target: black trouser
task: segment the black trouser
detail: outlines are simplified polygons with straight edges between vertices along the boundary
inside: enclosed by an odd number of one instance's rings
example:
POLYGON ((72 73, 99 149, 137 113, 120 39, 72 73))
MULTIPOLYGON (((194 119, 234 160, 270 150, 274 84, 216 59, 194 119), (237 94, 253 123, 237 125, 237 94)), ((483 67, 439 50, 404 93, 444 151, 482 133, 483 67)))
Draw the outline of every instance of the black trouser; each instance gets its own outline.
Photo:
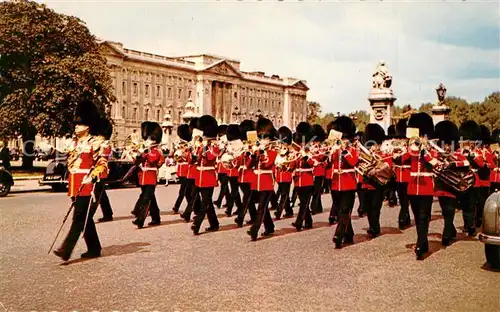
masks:
POLYGON ((156 199, 155 195, 155 191, 156 185, 142 185, 141 188, 141 194, 139 198, 139 210, 136 216, 140 222, 144 222, 144 221, 149 213, 153 222, 160 222, 161 218, 160 217, 160 213, 158 205, 156 199))
POLYGON ((329 179, 325 177, 324 182, 322 188, 323 186, 322 192, 325 193, 325 194, 330 192, 331 188, 331 179, 329 179))
POLYGON ((475 224, 476 228, 480 228, 482 224, 483 211, 486 200, 487 199, 489 195, 490 189, 489 187, 481 187, 477 188, 477 201, 475 207, 475 218, 474 216, 475 224))
POLYGON ((321 202, 322 189, 324 182, 325 178, 322 176, 317 176, 315 177, 314 178, 314 183, 312 199, 311 204, 311 211, 314 213, 322 213, 323 211, 322 200, 321 202))
POLYGON ((211 228, 219 228, 219 223, 216 214, 214 206, 212 200, 214 189, 212 186, 207 188, 197 188, 198 195, 201 199, 201 208, 199 211, 195 211, 195 216, 193 224, 194 231, 198 231, 206 215, 209 222, 211 228))
POLYGON ((251 234, 256 236, 261 226, 264 222, 265 231, 269 233, 274 232, 274 224, 271 217, 270 212, 268 208, 272 195, 274 191, 254 191, 259 201, 256 215, 255 220, 250 229, 251 234))
POLYGON ((409 209, 409 199, 407 193, 408 187, 408 183, 398 182, 397 185, 397 191, 399 199, 400 206, 400 210, 398 220, 399 225, 402 226, 407 226, 411 224, 411 219, 409 209))
POLYGON ((374 234, 379 235, 381 231, 380 228, 380 219, 381 209, 383 204, 384 198, 384 188, 379 187, 374 190, 366 189, 365 192, 365 206, 369 224, 369 228, 374 234))
POLYGON ((226 201, 226 205, 232 207, 234 204, 231 197, 231 193, 229 189, 228 178, 227 174, 221 173, 223 174, 218 174, 218 181, 219 179, 221 185, 220 187, 220 191, 217 199, 214 204, 219 207, 222 206, 222 201, 225 196, 226 201))
POLYGON ((311 215, 310 204, 314 187, 312 186, 307 186, 303 187, 297 187, 297 192, 299 199, 299 209, 296 220, 295 225, 297 229, 301 229, 304 222, 304 227, 308 228, 312 227, 313 220, 311 215))
POLYGON ((500 183, 494 182, 491 183, 490 194, 496 192, 496 191, 500 191, 500 183))
POLYGON ((354 204, 355 198, 355 190, 351 191, 333 191, 336 204, 339 210, 339 222, 336 228, 335 233, 335 237, 337 237, 341 240, 352 240, 354 236, 354 233, 351 221, 351 215, 354 204))
POLYGON ((193 209, 195 212, 200 210, 201 208, 201 201, 195 185, 195 179, 187 179, 186 184, 186 188, 185 192, 187 201, 188 203, 185 210, 182 215, 183 218, 188 221, 190 220, 193 209))
POLYGON ((237 220, 238 218, 239 222, 243 222, 243 221, 248 210, 248 212, 252 221, 254 221, 256 217, 256 211, 253 193, 250 183, 240 183, 240 187, 243 193, 243 207, 239 212, 238 210, 238 215, 237 220))
POLYGON ((270 200, 271 208, 274 210, 276 210, 278 206, 278 196, 277 194, 273 189, 272 194, 270 200))
POLYGON ((340 210, 339 205, 340 201, 339 194, 341 194, 341 192, 332 190, 330 190, 330 192, 332 203, 331 209, 329 215, 329 221, 332 225, 333 221, 338 221, 339 217, 339 212, 340 210))
POLYGON ((477 200, 477 188, 471 187, 470 189, 457 195, 457 198, 459 202, 462 213, 464 225, 464 230, 475 229, 474 220, 474 216, 475 208, 477 200))
POLYGON ((239 188, 238 177, 229 177, 228 175, 228 183, 230 187, 230 201, 227 201, 228 209, 229 212, 231 212, 233 208, 233 207, 235 203, 238 211, 243 208, 242 207, 242 203, 239 191, 239 188))
POLYGON ((110 218, 113 216, 113 212, 105 189, 105 183, 104 181, 100 181, 95 184, 95 197, 96 195, 97 202, 96 202, 92 204, 96 206, 95 210, 99 204, 100 205, 102 210, 103 218, 110 218))
POLYGON ((394 177, 390 179, 387 184, 386 193, 389 206, 392 207, 397 205, 397 199, 396 195, 397 185, 395 178, 394 177))
POLYGON ((297 192, 297 188, 294 182, 294 187, 292 192, 291 205, 293 208, 295 205, 296 201, 298 197, 296 196, 298 195, 297 192))
POLYGON ((360 216, 366 213, 365 204, 365 189, 362 188, 362 184, 360 183, 358 183, 357 188, 358 202, 358 206, 357 211, 360 216))
POLYGON ((456 237, 456 230, 454 224, 455 209, 457 205, 457 200, 454 198, 442 196, 438 198, 442 210, 442 214, 444 219, 444 227, 442 237, 444 239, 450 239, 456 237))
POLYGON ((417 239, 416 247, 424 251, 428 251, 428 232, 431 214, 433 200, 433 196, 423 196, 409 195, 409 199, 412 211, 414 215, 418 238, 417 239))
POLYGON ((186 193, 187 185, 187 178, 185 177, 179 177, 180 186, 177 198, 173 208, 173 211, 178 212, 184 198, 189 202, 188 197, 186 193))
POLYGON ((94 204, 90 209, 87 220, 86 219, 91 197, 89 196, 79 196, 75 199, 73 196, 72 200, 76 200, 74 204, 74 209, 72 223, 69 231, 59 250, 63 252, 63 255, 69 258, 71 255, 81 233, 85 226, 84 238, 88 251, 92 253, 97 253, 101 251, 101 247, 93 218, 95 212, 97 207, 94 204), (86 220, 87 222, 85 227, 86 220))
POLYGON ((277 218, 280 218, 282 214, 283 210, 285 210, 286 215, 289 216, 293 215, 293 210, 290 203, 290 194, 291 182, 282 182, 278 183, 278 188, 279 202, 277 210, 275 214, 277 218))

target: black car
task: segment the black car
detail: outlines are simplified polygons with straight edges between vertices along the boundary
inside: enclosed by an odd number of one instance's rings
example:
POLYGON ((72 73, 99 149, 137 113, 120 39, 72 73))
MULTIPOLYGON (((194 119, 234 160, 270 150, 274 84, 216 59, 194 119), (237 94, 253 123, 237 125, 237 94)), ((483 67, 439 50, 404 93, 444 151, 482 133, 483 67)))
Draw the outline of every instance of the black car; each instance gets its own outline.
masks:
MULTIPOLYGON (((39 185, 46 185, 51 186, 54 191, 63 191, 67 189, 68 179, 67 160, 64 158, 56 158, 48 163, 43 179, 39 181, 39 185)), ((105 180, 107 185, 114 187, 118 187, 128 183, 133 184, 137 184, 137 175, 135 174, 130 175, 125 181, 124 178, 127 173, 134 166, 133 162, 117 160, 108 160, 109 173, 108 176, 105 180)))
POLYGON ((4 197, 7 196, 10 191, 12 186, 14 185, 14 181, 12 176, 11 173, 4 168, 0 166, 0 197, 4 197))

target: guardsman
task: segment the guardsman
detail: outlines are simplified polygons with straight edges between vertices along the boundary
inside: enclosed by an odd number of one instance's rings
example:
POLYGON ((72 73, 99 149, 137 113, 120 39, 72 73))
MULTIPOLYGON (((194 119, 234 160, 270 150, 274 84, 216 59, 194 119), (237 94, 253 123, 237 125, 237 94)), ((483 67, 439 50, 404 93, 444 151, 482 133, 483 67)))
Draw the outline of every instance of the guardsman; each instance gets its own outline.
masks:
POLYGON ((81 233, 84 231, 83 236, 88 249, 81 257, 86 258, 100 257, 101 252, 101 246, 93 219, 95 209, 91 209, 91 198, 94 192, 94 183, 106 177, 108 173, 107 158, 101 156, 101 148, 103 141, 101 137, 90 135, 99 127, 97 123, 100 119, 99 113, 95 105, 92 102, 86 101, 79 104, 76 109, 74 121, 75 129, 75 140, 68 152, 68 194, 74 203, 74 212, 71 227, 64 241, 58 250, 54 250, 54 254, 66 261, 69 259, 81 233))
MULTIPOLYGON (((435 138, 438 140, 437 144, 443 151, 437 151, 433 150, 436 158, 440 159, 443 163, 443 169, 448 168, 458 168, 467 167, 470 165, 468 160, 462 155, 455 153, 455 147, 458 147, 459 141, 459 131, 457 126, 452 122, 448 120, 444 120, 435 125, 435 138)), ((449 246, 452 240, 456 237, 457 233, 454 223, 455 210, 458 205, 455 192, 439 179, 435 179, 435 191, 434 196, 438 198, 441 207, 444 220, 444 227, 442 237, 442 244, 445 246, 449 246)))
POLYGON ((230 188, 230 196, 231 200, 225 200, 228 204, 225 214, 229 217, 232 215, 232 210, 234 205, 236 205, 238 211, 243 210, 243 206, 239 191, 239 185, 238 181, 239 175, 239 168, 238 163, 236 159, 234 159, 234 155, 232 152, 232 147, 235 146, 241 147, 243 144, 241 140, 241 134, 239 125, 235 124, 230 124, 227 128, 226 134, 228 143, 226 151, 231 153, 232 160, 225 169, 227 170, 228 187, 230 188), (231 151, 227 150, 231 148, 231 151))
POLYGON ((246 223, 252 224, 256 217, 256 209, 252 194, 251 185, 256 180, 256 176, 253 170, 249 165, 251 161, 251 154, 252 156, 251 145, 255 142, 249 142, 248 133, 256 130, 256 125, 254 121, 250 120, 245 120, 240 123, 241 140, 247 145, 247 150, 243 152, 238 156, 236 157, 239 168, 239 180, 238 180, 243 196, 243 209, 239 210, 235 219, 235 223, 242 228, 247 209, 251 219, 246 223))
MULTIPOLYGON (((365 191, 364 197, 365 203, 364 207, 367 214, 369 226, 367 233, 369 237, 374 238, 381 234, 380 223, 380 216, 381 210, 384 200, 384 186, 380 185, 375 181, 371 180, 366 177, 362 177, 362 187, 365 191)), ((365 135, 364 140, 365 146, 371 153, 381 158, 386 156, 381 152, 380 147, 385 138, 385 134, 383 129, 379 124, 371 123, 366 126, 364 133, 365 135)))
POLYGON ((477 206, 479 189, 481 186, 481 181, 478 175, 478 169, 484 166, 484 160, 481 154, 477 152, 477 145, 481 135, 481 130, 478 124, 475 121, 469 120, 462 123, 459 128, 459 133, 461 141, 460 144, 460 149, 456 152, 460 155, 464 156, 469 162, 475 177, 475 183, 473 187, 457 196, 462 210, 464 225, 464 232, 467 232, 470 237, 475 236, 476 232, 475 221, 475 210, 477 206))
MULTIPOLYGON (((350 144, 354 137, 356 129, 355 125, 351 118, 345 116, 341 116, 332 122, 328 127, 329 131, 334 130, 341 135, 332 147, 330 161, 332 165, 331 178, 332 182, 331 186, 332 194, 338 213, 338 222, 333 239, 336 248, 341 248, 342 243, 348 244, 353 243, 354 233, 351 222, 351 215, 355 199, 355 194, 357 187, 357 182, 355 172, 355 167, 358 162, 358 153, 355 147, 350 144)), ((332 211, 329 220, 333 224, 336 211, 332 211)))
POLYGON ((228 177, 228 171, 222 164, 220 160, 221 156, 225 151, 225 146, 227 142, 227 131, 228 125, 219 125, 218 128, 217 142, 219 143, 219 148, 221 152, 217 159, 217 177, 220 184, 220 189, 218 197, 214 204, 217 208, 221 208, 224 197, 226 201, 226 207, 233 206, 232 200, 230 194, 231 193, 229 188, 228 177))
MULTIPOLYGON (((411 219, 409 209, 408 189, 408 185, 410 178, 410 174, 411 168, 410 159, 407 159, 404 163, 400 157, 393 160, 393 166, 395 174, 396 183, 396 187, 400 205, 400 210, 398 220, 399 229, 402 230, 411 225, 411 219)), ((396 139, 399 142, 393 148, 393 154, 403 154, 407 152, 408 145, 407 147, 408 140, 406 137, 407 119, 400 119, 396 125, 396 139)))
POLYGON ((314 182, 313 189, 313 194, 311 202, 311 210, 312 214, 322 213, 323 209, 321 197, 322 193, 322 189, 325 182, 326 166, 326 159, 327 157, 322 149, 321 144, 325 141, 326 137, 326 133, 321 125, 316 124, 312 128, 313 133, 312 144, 312 155, 315 165, 313 169, 314 182))
POLYGON ((253 150, 248 167, 253 168, 256 178, 251 184, 251 188, 254 193, 255 197, 258 201, 257 213, 254 222, 251 227, 246 233, 251 236, 251 241, 256 241, 260 227, 264 223, 265 230, 263 236, 271 235, 274 231, 274 224, 271 217, 269 209, 269 205, 274 192, 274 187, 273 168, 277 154, 274 150, 270 148, 270 142, 278 136, 271 121, 266 118, 260 118, 257 122, 257 135, 259 139, 258 143, 252 147, 253 150))
POLYGON ((143 227, 145 220, 148 215, 151 217, 151 222, 147 225, 154 226, 161 224, 160 211, 156 199, 155 192, 157 181, 158 168, 162 166, 165 161, 163 154, 160 147, 163 132, 160 125, 155 122, 143 122, 141 126, 143 142, 135 159, 135 163, 139 167, 138 172, 138 182, 141 189, 141 194, 138 201, 136 218, 132 223, 136 225, 139 229, 143 227))
MULTIPOLYGON (((364 208, 365 202, 364 200, 365 196, 365 189, 363 189, 362 185, 363 179, 358 172, 356 172, 357 184, 358 206, 357 211, 360 218, 364 217, 366 213, 365 206, 364 208)), ((364 144, 364 137, 365 135, 363 131, 358 131, 355 135, 353 142, 354 146, 356 146, 356 144, 364 144)), ((330 174, 331 176, 331 171, 330 174)), ((327 175, 328 177, 328 172, 327 175)))
POLYGON ((279 221, 284 209, 285 213, 284 217, 287 218, 293 217, 293 210, 290 201, 290 192, 295 161, 289 157, 294 157, 292 154, 292 149, 290 145, 292 144, 292 132, 287 126, 283 126, 278 129, 278 136, 280 140, 280 148, 275 163, 275 173, 276 181, 278 184, 278 195, 279 201, 277 209, 275 212, 275 216, 279 221))
POLYGON ((218 185, 216 171, 216 162, 219 151, 216 141, 218 127, 217 122, 211 115, 204 115, 198 119, 197 128, 203 132, 203 137, 194 137, 197 163, 197 170, 195 184, 199 198, 201 199, 201 209, 195 212, 195 217, 191 228, 194 234, 198 235, 202 223, 206 215, 209 222, 210 226, 204 229, 208 232, 219 231, 219 224, 212 199, 213 198, 214 188, 218 185))
MULTIPOLYGON (((105 182, 106 181, 102 180, 96 183, 95 188, 96 202, 95 200, 94 205, 100 205, 102 211, 103 217, 98 219, 99 222, 107 222, 113 220, 113 212, 111 207, 110 202, 105 189, 105 182)), ((101 136, 99 139, 103 142, 100 149, 101 153, 100 156, 105 158, 110 159, 112 155, 112 149, 111 145, 109 141, 112 135, 113 131, 113 127, 111 123, 107 118, 101 117, 99 124, 99 132, 93 135, 101 136)))
MULTIPOLYGON (((397 205, 397 198, 396 194, 397 186, 395 176, 389 180, 386 187, 386 197, 388 201, 389 207, 393 207, 397 205)), ((390 144, 390 139, 392 139, 396 138, 396 130, 395 125, 392 125, 388 127, 387 134, 387 139, 386 143, 390 144)), ((388 163, 392 166, 390 167, 393 168, 392 160, 388 159, 388 163)))
MULTIPOLYGON (((188 164, 186 179, 186 194, 188 197, 188 203, 184 212, 179 216, 186 222, 190 222, 192 212, 201 209, 201 202, 198 193, 196 189, 195 182, 197 174, 197 157, 195 149, 193 146, 191 146, 185 150, 184 156, 188 164)), ((199 117, 194 117, 189 124, 190 138, 194 130, 197 126, 198 121, 199 117)))
POLYGON ((300 147, 297 158, 294 165, 295 171, 297 178, 295 186, 299 200, 299 210, 295 222, 291 224, 300 232, 303 228, 309 229, 313 227, 313 222, 310 207, 310 203, 313 196, 314 181, 313 171, 318 162, 312 156, 309 144, 314 135, 314 129, 306 122, 301 122, 297 125, 293 140, 300 147))
POLYGON ((189 164, 188 165, 185 149, 188 149, 187 145, 191 140, 191 135, 188 124, 183 124, 178 126, 177 131, 178 138, 184 142, 182 142, 183 148, 177 149, 174 153, 174 157, 176 161, 177 169, 176 174, 180 184, 180 186, 177 199, 172 209, 174 213, 178 213, 183 200, 185 199, 189 203, 190 194, 186 193, 187 185, 187 176, 189 164))
POLYGON ((494 165, 491 171, 490 177, 491 187, 491 193, 500 190, 500 146, 499 148, 500 142, 500 129, 495 129, 492 134, 492 145, 490 146, 494 165))
POLYGON ((478 198, 477 203, 475 209, 475 224, 476 228, 480 228, 482 224, 483 208, 487 198, 488 198, 491 186, 490 177, 491 172, 494 167, 494 162, 493 155, 489 147, 491 142, 491 134, 489 129, 485 125, 480 125, 481 134, 480 135, 480 142, 476 149, 476 154, 479 156, 477 161, 474 162, 478 165, 477 174, 479 178, 478 198), (482 162, 482 166, 478 164, 482 162))
POLYGON ((417 260, 422 260, 428 251, 428 232, 432 207, 434 191, 434 181, 432 167, 438 165, 438 161, 433 156, 426 145, 425 141, 433 138, 434 132, 434 127, 432 118, 427 113, 418 113, 411 116, 408 122, 408 128, 418 129, 418 137, 415 135, 410 139, 408 151, 400 156, 396 154, 396 158, 401 157, 403 163, 409 160, 411 165, 410 172, 410 180, 408 186, 408 194, 411 207, 415 218, 415 222, 417 229, 417 241, 415 251, 417 260))

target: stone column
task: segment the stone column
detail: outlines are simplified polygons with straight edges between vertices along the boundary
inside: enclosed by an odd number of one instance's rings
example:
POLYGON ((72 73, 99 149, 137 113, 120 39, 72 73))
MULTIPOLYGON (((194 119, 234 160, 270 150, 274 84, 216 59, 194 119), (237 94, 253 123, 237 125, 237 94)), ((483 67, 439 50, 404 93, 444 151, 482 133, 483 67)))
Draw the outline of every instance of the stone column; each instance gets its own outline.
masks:
POLYGON ((373 75, 372 88, 368 97, 372 110, 370 116, 370 123, 378 123, 384 130, 387 134, 388 127, 392 124, 393 106, 396 99, 394 96, 392 88, 392 76, 389 75, 385 61, 380 61, 377 67, 376 71, 373 75))
POLYGON ((452 110, 445 104, 446 89, 443 83, 439 83, 441 84, 436 88, 436 92, 438 97, 438 99, 437 103, 433 106, 432 111, 432 116, 434 124, 435 125, 440 122, 446 120, 448 120, 450 111, 452 110))
POLYGON ((292 127, 291 124, 291 100, 292 100, 289 89, 285 89, 284 93, 283 106, 283 110, 282 114, 283 118, 283 125, 290 128, 292 127))
POLYGON ((205 102, 206 104, 205 98, 205 94, 204 89, 205 83, 204 79, 202 75, 201 75, 197 77, 196 84, 195 97, 191 99, 196 105, 199 108, 200 112, 203 112, 205 108, 205 102))

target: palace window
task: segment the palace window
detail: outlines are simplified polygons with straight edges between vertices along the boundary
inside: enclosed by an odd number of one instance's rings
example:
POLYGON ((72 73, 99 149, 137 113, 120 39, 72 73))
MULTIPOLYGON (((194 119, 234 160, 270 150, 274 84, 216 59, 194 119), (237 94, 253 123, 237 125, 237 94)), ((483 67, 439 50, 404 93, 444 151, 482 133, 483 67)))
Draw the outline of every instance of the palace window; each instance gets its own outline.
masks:
POLYGON ((149 109, 146 109, 145 112, 145 116, 144 117, 145 121, 148 121, 149 119, 149 109))
POLYGON ((125 95, 126 95, 126 83, 124 80, 122 83, 122 94, 125 95))
POLYGON ((149 95, 149 84, 145 84, 145 96, 148 97, 149 95))
POLYGON ((265 108, 267 111, 268 107, 268 102, 269 101, 265 100, 265 108))
POLYGON ((188 93, 188 99, 191 98, 192 94, 192 90, 189 90, 188 93))
POLYGON ((156 88, 156 97, 161 97, 161 86, 157 85, 156 88))
POLYGON ((127 118, 126 113, 126 108, 124 105, 122 108, 122 118, 125 118, 123 119, 127 118))
POLYGON ((182 89, 178 89, 178 99, 181 99, 182 89))
POLYGON ((138 116, 137 115, 137 108, 134 108, 133 113, 132 119, 133 118, 135 120, 137 120, 138 116))
POLYGON ((170 86, 168 89, 168 99, 172 99, 172 89, 170 86))
POLYGON ((158 121, 160 121, 160 110, 157 110, 156 119, 158 121))
POLYGON ((254 99, 250 98, 250 107, 248 108, 253 109, 253 100, 254 99))
POLYGON ((134 95, 136 96, 138 92, 138 88, 137 83, 134 82, 133 87, 133 95, 134 95))

